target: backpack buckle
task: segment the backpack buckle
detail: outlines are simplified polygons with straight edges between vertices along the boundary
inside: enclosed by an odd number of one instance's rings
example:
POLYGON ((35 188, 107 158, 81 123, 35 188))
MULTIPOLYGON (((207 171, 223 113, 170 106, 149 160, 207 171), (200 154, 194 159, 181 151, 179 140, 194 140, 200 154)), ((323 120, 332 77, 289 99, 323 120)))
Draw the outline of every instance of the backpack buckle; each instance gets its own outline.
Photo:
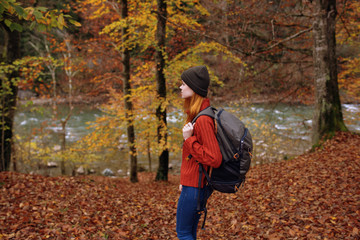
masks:
POLYGON ((235 153, 233 157, 235 157, 233 158, 237 160, 240 156, 239 153, 235 153))

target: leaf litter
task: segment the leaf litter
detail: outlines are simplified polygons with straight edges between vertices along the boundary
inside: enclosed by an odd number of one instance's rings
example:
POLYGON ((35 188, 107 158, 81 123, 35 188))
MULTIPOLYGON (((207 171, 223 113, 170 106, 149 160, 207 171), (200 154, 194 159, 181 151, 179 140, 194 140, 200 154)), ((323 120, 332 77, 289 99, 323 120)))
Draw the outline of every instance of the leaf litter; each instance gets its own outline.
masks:
MULTIPOLYGON (((198 239, 267 239, 271 240, 282 239, 360 239, 360 135, 348 133, 338 133, 333 139, 326 142, 322 147, 311 153, 306 153, 291 160, 283 161, 255 166, 249 171, 245 185, 239 193, 229 195, 215 192, 208 201, 208 213, 205 230, 198 230, 198 239)), ((128 179, 97 176, 61 177, 48 177, 11 172, 0 172, 0 239, 176 239, 176 208, 179 195, 178 189, 179 175, 169 175, 169 182, 155 182, 155 173, 139 173, 139 183, 130 183, 128 179)))

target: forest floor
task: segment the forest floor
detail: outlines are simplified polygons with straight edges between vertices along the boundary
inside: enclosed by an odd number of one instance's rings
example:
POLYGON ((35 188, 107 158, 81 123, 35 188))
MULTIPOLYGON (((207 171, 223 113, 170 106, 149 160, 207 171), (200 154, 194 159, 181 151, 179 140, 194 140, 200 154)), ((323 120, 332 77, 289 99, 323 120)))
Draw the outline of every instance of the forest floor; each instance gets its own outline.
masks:
MULTIPOLYGON (((290 160, 255 166, 250 169, 245 186, 236 194, 223 194, 216 192, 209 198, 206 226, 204 230, 199 229, 198 234, 199 239, 321 239, 360 239, 360 136, 349 133, 339 133, 314 152, 307 153, 290 160)), ((175 222, 177 201, 180 194, 178 190, 179 176, 170 174, 168 182, 156 182, 154 173, 139 173, 139 183, 130 183, 128 179, 96 176, 62 177, 48 177, 10 172, 0 172, 0 239, 176 239, 175 222)))

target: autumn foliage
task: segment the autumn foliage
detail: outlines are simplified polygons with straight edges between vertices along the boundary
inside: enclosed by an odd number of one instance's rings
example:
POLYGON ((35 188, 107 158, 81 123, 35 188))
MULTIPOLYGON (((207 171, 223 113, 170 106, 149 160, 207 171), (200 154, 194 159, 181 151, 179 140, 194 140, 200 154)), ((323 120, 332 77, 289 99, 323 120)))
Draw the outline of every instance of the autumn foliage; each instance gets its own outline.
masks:
MULTIPOLYGON (((300 156, 292 160, 255 166, 250 171, 246 184, 242 191, 233 195, 214 193, 208 203, 208 216, 205 230, 199 230, 198 239, 359 239, 360 219, 360 149, 360 136, 349 133, 339 133, 331 140, 326 142, 321 149, 300 156)), ((176 207, 179 194, 178 190, 179 176, 171 175, 168 182, 154 182, 153 173, 139 174, 140 183, 132 184, 127 179, 90 176, 84 177, 47 177, 9 172, 0 172, 0 239, 176 239, 175 225, 176 207)))

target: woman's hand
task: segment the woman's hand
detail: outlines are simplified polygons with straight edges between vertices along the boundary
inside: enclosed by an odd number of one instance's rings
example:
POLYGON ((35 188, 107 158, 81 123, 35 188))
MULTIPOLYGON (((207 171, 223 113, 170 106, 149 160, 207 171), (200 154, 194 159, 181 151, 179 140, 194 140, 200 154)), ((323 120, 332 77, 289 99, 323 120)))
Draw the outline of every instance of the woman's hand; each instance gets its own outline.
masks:
POLYGON ((179 188, 180 193, 182 190, 182 185, 180 183, 179 188))
POLYGON ((184 140, 185 140, 193 135, 193 126, 191 122, 187 123, 183 128, 183 136, 184 140))

